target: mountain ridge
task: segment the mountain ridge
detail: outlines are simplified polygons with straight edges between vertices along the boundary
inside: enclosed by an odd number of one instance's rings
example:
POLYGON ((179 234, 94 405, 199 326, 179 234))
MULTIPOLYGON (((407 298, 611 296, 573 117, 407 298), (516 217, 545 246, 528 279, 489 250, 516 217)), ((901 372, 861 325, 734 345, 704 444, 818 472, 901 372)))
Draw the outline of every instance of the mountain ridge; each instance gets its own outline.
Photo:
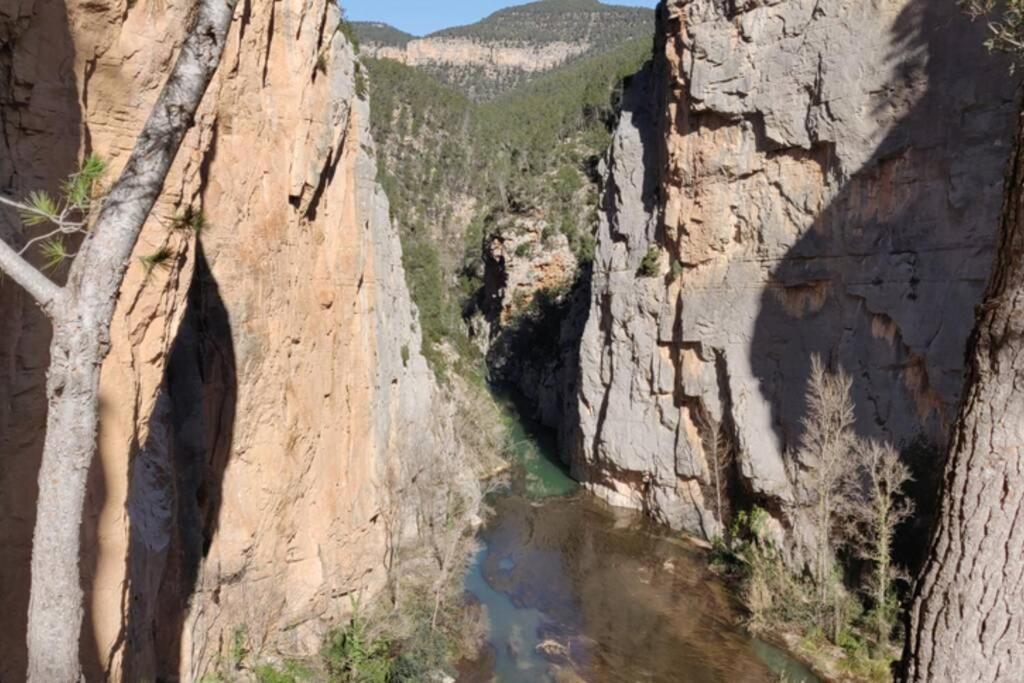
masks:
POLYGON ((460 36, 468 30, 492 23, 505 17, 521 14, 544 14, 574 12, 587 12, 601 14, 633 14, 653 20, 655 11, 649 8, 605 3, 595 0, 539 0, 532 2, 510 6, 497 10, 475 22, 454 25, 423 34, 411 33, 384 21, 370 20, 355 20, 348 22, 360 31, 362 35, 370 36, 375 29, 390 35, 400 36, 404 39, 411 40, 456 36, 460 36))
POLYGON ((472 24, 450 27, 419 38, 383 22, 362 21, 351 24, 363 47, 363 53, 371 58, 388 59, 418 68, 447 84, 455 86, 476 101, 490 100, 533 80, 540 75, 587 57, 613 51, 627 41, 652 37, 655 13, 650 9, 600 3, 596 0, 543 0, 501 9, 472 24))

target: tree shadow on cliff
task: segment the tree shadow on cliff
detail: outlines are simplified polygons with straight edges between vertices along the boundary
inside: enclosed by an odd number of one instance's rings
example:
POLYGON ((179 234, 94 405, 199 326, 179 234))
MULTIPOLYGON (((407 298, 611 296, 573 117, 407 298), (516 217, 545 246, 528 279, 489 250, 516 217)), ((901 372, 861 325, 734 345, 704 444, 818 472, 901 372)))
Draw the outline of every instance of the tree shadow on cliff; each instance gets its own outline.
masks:
MULTIPOLYGON (((883 440, 920 454, 922 446, 934 455, 955 412, 960 387, 963 346, 974 322, 973 309, 983 293, 991 259, 1014 105, 1014 89, 1004 60, 984 54, 984 26, 972 25, 952 1, 916 0, 905 7, 891 27, 889 59, 892 88, 880 97, 874 116, 884 122, 891 99, 917 87, 920 95, 907 114, 893 124, 868 160, 858 169, 840 169, 830 146, 818 145, 807 153, 831 182, 841 186, 834 199, 771 269, 751 342, 752 369, 772 410, 774 436, 790 456, 798 445, 812 355, 820 354, 831 367, 844 369, 852 378, 858 434, 883 440)), ((907 547, 925 542, 930 510, 923 509, 913 533, 905 536, 907 547)), ((941 469, 941 462, 917 458, 918 479, 941 469)), ((915 548, 907 562, 915 562, 921 548, 915 548)))
MULTIPOLYGON (((27 664, 26 632, 30 582, 30 560, 36 513, 38 471, 42 455, 47 406, 45 382, 49 356, 50 324, 37 305, 10 278, 0 278, 0 505, 0 605, 0 681, 23 681, 27 664)), ((19 198, 37 190, 54 193, 77 166, 80 151, 89 152, 89 141, 82 139, 82 108, 75 69, 75 47, 64 2, 41 0, 34 4, 2 2, 6 10, 0 10, 0 193, 19 198)), ((0 208, 0 239, 18 241, 35 235, 24 234, 16 212, 0 208)))
POLYGON ((191 599, 201 587, 200 569, 219 526, 223 479, 232 448, 237 399, 237 370, 230 317, 199 241, 196 250, 196 262, 185 313, 168 358, 163 391, 151 416, 148 442, 133 458, 129 494, 130 534, 127 567, 129 582, 127 621, 123 631, 126 680, 178 681, 190 674, 179 670, 183 658, 181 651, 191 599))

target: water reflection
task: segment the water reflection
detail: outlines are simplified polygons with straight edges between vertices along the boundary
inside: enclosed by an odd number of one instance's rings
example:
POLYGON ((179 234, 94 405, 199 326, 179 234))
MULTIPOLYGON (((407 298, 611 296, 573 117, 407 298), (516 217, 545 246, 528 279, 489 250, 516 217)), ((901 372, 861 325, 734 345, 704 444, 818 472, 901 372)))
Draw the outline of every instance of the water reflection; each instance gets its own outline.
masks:
POLYGON ((739 628, 736 602, 721 582, 709 572, 705 555, 632 511, 611 509, 579 489, 555 455, 553 442, 542 428, 516 414, 508 404, 508 430, 513 440, 516 463, 508 488, 490 499, 495 512, 480 535, 482 546, 466 578, 466 590, 486 608, 489 622, 488 645, 480 660, 463 668, 459 680, 463 683, 498 681, 502 683, 708 682, 735 683, 817 682, 807 669, 776 648, 750 637, 739 628))
POLYGON ((484 546, 468 578, 466 587, 488 608, 490 652, 484 664, 462 674, 462 681, 630 681, 755 682, 778 681, 781 671, 792 681, 814 680, 810 673, 771 647, 750 638, 737 628, 734 600, 706 568, 706 558, 679 541, 662 536, 635 514, 607 508, 583 493, 537 502, 514 494, 494 501, 496 516, 482 535, 484 546))

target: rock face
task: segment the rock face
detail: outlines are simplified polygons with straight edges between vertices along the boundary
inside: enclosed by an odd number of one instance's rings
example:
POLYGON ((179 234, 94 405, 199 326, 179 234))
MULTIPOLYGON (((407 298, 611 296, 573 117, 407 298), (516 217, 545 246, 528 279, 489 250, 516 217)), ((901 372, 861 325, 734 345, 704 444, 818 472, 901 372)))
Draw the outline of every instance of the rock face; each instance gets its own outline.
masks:
POLYGON ((532 44, 522 41, 488 41, 473 37, 460 37, 429 36, 413 39, 401 45, 390 45, 369 40, 362 42, 361 48, 366 55, 379 59, 388 59, 421 69, 440 80, 464 91, 473 99, 484 100, 511 89, 527 81, 534 75, 552 70, 591 50, 592 44, 585 42, 554 41, 542 44, 532 44))
MULTIPOLYGON (((112 350, 103 369, 101 431, 83 533, 82 577, 88 588, 82 655, 89 679, 198 680, 238 637, 257 656, 316 650, 326 628, 349 612, 352 596, 369 597, 384 587, 395 517, 409 518, 405 533, 416 535, 415 521, 431 518, 429 496, 417 496, 419 511, 399 507, 403 484, 442 454, 455 453, 449 412, 419 351, 421 334, 401 270, 400 247, 376 173, 359 65, 339 26, 340 11, 328 0, 253 0, 240 4, 224 59, 136 249, 114 321, 112 350)), ((119 171, 177 50, 191 2, 96 3, 85 0, 21 0, 0 7, 0 190, 19 195, 35 189, 54 189, 84 151, 97 151, 119 171)), ((44 422, 47 325, 10 282, 0 283, 4 332, 0 346, 0 524, 2 603, 0 680, 19 680, 24 674, 24 631, 35 485, 44 422)), ((4 234, 18 233, 13 216, 1 216, 4 234)))
POLYGON ((506 325, 524 313, 540 292, 564 292, 576 279, 578 264, 565 236, 554 231, 540 215, 513 214, 489 236, 484 250, 485 260, 485 306, 500 325, 506 325))
POLYGON ((580 265, 565 235, 555 231, 538 210, 505 216, 494 225, 484 244, 484 272, 480 306, 484 320, 486 357, 492 383, 512 388, 524 398, 538 420, 549 427, 558 428, 563 421, 565 401, 570 397, 576 368, 575 344, 582 330, 581 314, 586 311, 577 285, 580 265))
POLYGON ((735 453, 730 485, 736 504, 761 504, 800 539, 801 466, 792 457, 800 438, 810 360, 816 354, 852 375, 859 433, 906 447, 915 442, 942 445, 960 394, 964 348, 989 271, 1014 111, 1014 90, 1002 60, 984 52, 984 27, 972 26, 953 4, 902 0, 766 0, 742 3, 671 0, 661 6, 655 64, 632 81, 608 161, 604 218, 600 224, 589 318, 580 348, 579 415, 571 458, 574 472, 602 496, 619 504, 643 508, 667 523, 713 538, 725 522, 709 500, 713 463, 707 446, 710 431, 722 431, 735 453), (640 275, 645 257, 658 263, 653 278, 640 275))
POLYGON ((560 41, 534 47, 523 44, 493 44, 483 43, 467 38, 426 38, 413 40, 403 47, 380 45, 373 43, 366 43, 367 53, 374 57, 391 59, 412 66, 426 66, 431 65, 478 68, 489 78, 496 79, 509 76, 518 71, 529 73, 549 70, 560 65, 570 58, 586 52, 591 46, 587 43, 569 43, 560 41))

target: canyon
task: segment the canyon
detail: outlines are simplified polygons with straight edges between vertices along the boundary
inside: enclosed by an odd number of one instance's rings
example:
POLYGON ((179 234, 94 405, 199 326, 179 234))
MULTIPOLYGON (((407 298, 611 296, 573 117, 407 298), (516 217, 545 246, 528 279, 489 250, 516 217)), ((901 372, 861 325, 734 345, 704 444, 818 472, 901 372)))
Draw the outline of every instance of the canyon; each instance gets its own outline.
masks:
MULTIPOLYGON (((696 573, 698 547, 723 540, 749 510, 765 511, 764 533, 796 568, 807 563, 814 531, 807 507, 815 464, 799 454, 808 416, 807 390, 815 357, 850 376, 856 436, 896 447, 914 471, 918 513, 903 529, 907 566, 919 565, 963 379, 965 350, 992 266, 1019 101, 1008 58, 985 50, 986 27, 949 4, 922 0, 663 0, 655 13, 580 0, 550 0, 500 11, 476 24, 418 38, 373 21, 349 23, 333 0, 247 0, 240 4, 222 63, 137 245, 121 291, 101 384, 101 429, 87 497, 80 564, 87 596, 80 654, 88 680, 200 680, 243 651, 255 661, 313 654, 363 603, 399 601, 394 584, 405 569, 441 556, 439 585, 461 560, 444 559, 481 524, 482 488, 520 441, 503 426, 490 387, 513 393, 531 428, 553 439, 564 468, 591 496, 638 514, 608 513, 589 497, 543 503, 505 497, 482 540, 500 549, 514 529, 516 554, 563 552, 579 536, 622 552, 634 583, 653 575, 671 591, 713 587, 716 605, 729 603, 717 578, 696 573), (676 531, 698 540, 679 556, 676 531)), ((14 197, 57 188, 90 152, 121 169, 175 55, 192 5, 186 1, 17 0, 0 7, 0 192, 14 197)), ((5 278, 0 281, 0 599, 0 680, 21 680, 37 473, 45 428, 49 325, 30 298, 5 278)), ((502 572, 527 586, 532 567, 506 567, 483 551, 467 580, 483 593, 502 572)), ((582 597, 591 566, 612 584, 607 563, 569 550, 572 589, 582 597)), ((730 624, 727 639, 757 677, 769 671, 730 624)), ((16 216, 0 212, 0 239, 25 244, 16 216)), ((650 587, 636 591, 645 606, 659 601, 650 587)), ((640 625, 653 613, 642 606, 628 614, 640 625)), ((652 667, 664 676, 677 664, 671 658, 652 667)))

